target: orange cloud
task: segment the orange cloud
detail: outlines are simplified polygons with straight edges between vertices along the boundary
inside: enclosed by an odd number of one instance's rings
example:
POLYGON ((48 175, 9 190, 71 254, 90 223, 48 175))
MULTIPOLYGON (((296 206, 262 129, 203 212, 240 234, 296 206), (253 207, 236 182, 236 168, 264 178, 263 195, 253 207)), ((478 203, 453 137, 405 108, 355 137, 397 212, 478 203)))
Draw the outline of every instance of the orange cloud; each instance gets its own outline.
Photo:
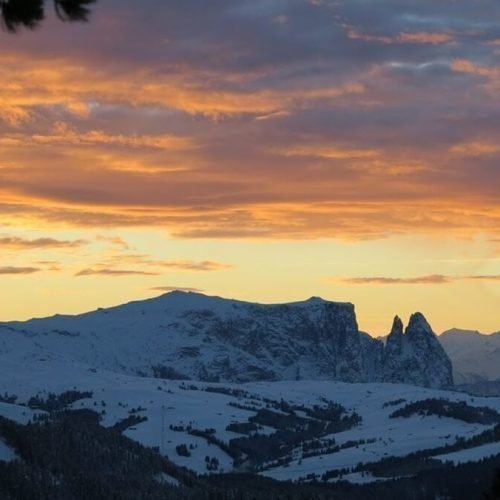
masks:
POLYGON ((149 276, 161 275, 160 268, 177 271, 196 272, 211 272, 231 269, 234 266, 210 260, 197 261, 191 260, 155 260, 144 254, 124 254, 114 255, 106 259, 104 259, 94 266, 78 271, 74 276, 91 276, 95 275, 116 276, 138 275, 149 276), (128 268, 123 269, 124 268, 118 266, 133 266, 133 268, 128 268))
MULTIPOLYGON (((34 135, 28 138, 24 137, 19 137, 19 145, 25 145, 26 143, 53 144, 62 144, 66 143, 77 145, 96 145, 100 144, 125 146, 130 147, 146 147, 169 150, 186 149, 193 146, 191 142, 188 138, 170 136, 172 135, 150 136, 139 136, 111 135, 98 130, 93 130, 89 132, 79 133, 70 129, 65 123, 58 123, 56 126, 56 135, 34 135)), ((7 139, 12 144, 16 140, 16 136, 8 136, 7 139)))
POLYGON ((327 159, 335 159, 339 160, 344 159, 364 159, 373 158, 381 154, 378 150, 346 149, 339 147, 331 147, 308 145, 306 146, 292 146, 280 152, 285 156, 294 156, 315 157, 327 159))
POLYGON ((45 270, 52 271, 61 271, 62 267, 60 263, 56 261, 51 261, 39 260, 41 261, 36 261, 35 264, 43 266, 45 266, 45 270))
POLYGON ((0 275, 23 275, 36 273, 40 271, 41 271, 41 269, 33 267, 23 267, 7 266, 3 266, 5 267, 0 267, 0 275))
POLYGON ((362 284, 374 284, 378 285, 397 284, 438 284, 449 283, 453 280, 448 277, 441 275, 428 275, 426 276, 422 276, 410 278, 375 277, 347 277, 335 279, 335 280, 345 284, 351 284, 355 285, 362 284))
POLYGON ((179 261, 154 261, 153 264, 154 265, 175 269, 189 271, 216 271, 220 270, 229 269, 234 267, 228 264, 223 264, 218 262, 205 260, 206 261, 198 261, 181 260, 179 261))
MULTIPOLYGON (((17 82, 3 87, 0 102, 0 117, 11 123, 20 123, 31 118, 30 108, 37 106, 63 106, 78 116, 87 116, 89 112, 89 102, 116 104, 125 103, 135 106, 157 106, 181 110, 190 114, 200 114, 213 117, 246 113, 252 113, 262 115, 285 111, 292 108, 301 106, 306 102, 317 100, 337 100, 346 95, 363 93, 365 87, 356 81, 336 85, 310 86, 282 91, 268 89, 251 91, 211 89, 206 83, 214 78, 232 80, 231 75, 174 71, 161 76, 149 69, 133 67, 128 75, 122 73, 114 74, 111 69, 101 68, 97 71, 90 65, 74 63, 68 60, 31 59, 24 54, 11 54, 0 56, 5 79, 17 82)), ((99 139, 99 133, 93 139, 99 139)))
POLYGON ((495 155, 500 153, 500 145, 496 143, 486 142, 465 142, 467 143, 458 144, 451 147, 450 149, 450 153, 462 156, 484 156, 495 155))
POLYGON ((356 29, 352 28, 347 30, 347 38, 355 40, 361 40, 367 42, 373 42, 377 43, 388 44, 393 43, 394 39, 390 36, 376 35, 370 35, 359 31, 356 29))
POLYGON ((396 38, 398 42, 403 43, 427 44, 431 44, 433 45, 438 44, 449 43, 455 40, 454 36, 448 33, 419 32, 402 32, 396 38))
POLYGON ((487 90, 495 94, 500 90, 500 66, 489 66, 477 64, 470 60, 464 59, 455 59, 450 66, 452 70, 458 73, 470 74, 482 77, 486 80, 485 86, 487 90))
MULTIPOLYGON (((174 238, 247 239, 307 239, 330 238, 349 241, 356 240, 385 238, 395 234, 430 234, 466 237, 479 233, 500 234, 500 208, 493 204, 482 205, 480 198, 474 206, 467 204, 467 197, 448 200, 445 205, 437 192, 435 200, 428 198, 425 202, 404 200, 404 193, 392 200, 387 201, 383 195, 380 200, 364 201, 342 192, 346 188, 332 188, 329 197, 338 196, 338 202, 317 202, 312 198, 306 202, 262 204, 251 201, 236 206, 204 207, 128 207, 124 206, 68 205, 41 200, 35 205, 23 203, 0 204, 0 221, 12 221, 14 216, 19 226, 74 228, 156 227, 165 229, 174 238)), ((380 196, 374 191, 374 196, 380 196)))
POLYGON ((146 271, 133 270, 115 269, 102 268, 96 269, 88 268, 80 271, 75 274, 76 277, 99 275, 102 275, 115 277, 128 276, 138 275, 147 276, 156 276, 160 274, 158 273, 146 271))
POLYGON ((367 42, 371 42, 383 44, 429 44, 433 45, 449 43, 455 40, 454 36, 448 33, 422 32, 402 32, 394 36, 384 35, 370 35, 359 31, 353 28, 349 28, 347 32, 348 39, 361 40, 367 42))
POLYGON ((500 275, 471 275, 473 276, 469 276, 463 277, 463 279, 475 281, 500 281, 500 275))
POLYGON ((181 291, 186 292, 202 293, 205 291, 197 288, 187 287, 165 286, 156 286, 158 287, 153 287, 148 290, 163 292, 181 291))
POLYGON ((96 238, 97 241, 102 241, 121 248, 124 250, 129 250, 130 248, 129 244, 125 240, 120 237, 116 236, 111 236, 97 235, 96 238))
POLYGON ((7 103, 0 100, 0 120, 2 120, 9 125, 13 127, 18 127, 24 122, 28 121, 30 116, 29 111, 20 107, 16 106, 12 106, 7 103))
POLYGON ((109 259, 109 263, 126 263, 145 266, 168 268, 183 271, 207 272, 225 270, 233 268, 232 265, 209 260, 198 261, 188 260, 157 260, 149 258, 147 255, 138 254, 120 254, 109 259))
POLYGON ((47 248, 52 249, 72 249, 80 247, 89 243, 85 240, 59 240, 51 238, 43 238, 29 239, 18 237, 7 236, 3 237, 0 237, 0 249, 6 249, 23 250, 47 248))
POLYGON ((500 68, 488 66, 476 64, 472 61, 465 59, 456 59, 452 62, 451 67, 454 71, 459 72, 479 75, 482 76, 493 77, 499 75, 500 68))
POLYGON ((19 147, 23 147, 41 145, 53 145, 57 146, 66 145, 80 145, 84 146, 107 145, 115 145, 136 148, 141 147, 170 150, 181 150, 193 147, 192 141, 188 138, 169 135, 151 136, 140 136, 138 135, 126 136, 122 134, 116 135, 111 135, 98 130, 92 130, 88 132, 78 132, 72 129, 67 123, 57 122, 54 127, 54 133, 45 135, 37 134, 29 135, 17 133, 15 134, 7 134, 0 138, 0 146, 19 147))
POLYGON ((391 285, 442 284, 447 284, 462 280, 479 281, 500 281, 500 275, 481 275, 459 276, 448 276, 436 274, 437 275, 429 275, 406 278, 394 277, 351 277, 333 278, 333 280, 344 284, 355 285, 371 284, 378 285, 391 285))

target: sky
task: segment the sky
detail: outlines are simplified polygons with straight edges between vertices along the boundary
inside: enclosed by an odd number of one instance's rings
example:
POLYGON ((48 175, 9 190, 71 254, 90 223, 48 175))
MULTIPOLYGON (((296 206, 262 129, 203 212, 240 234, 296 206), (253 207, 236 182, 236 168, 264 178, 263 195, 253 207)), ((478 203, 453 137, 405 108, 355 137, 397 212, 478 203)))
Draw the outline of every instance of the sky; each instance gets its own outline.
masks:
POLYGON ((265 303, 302 300, 312 296, 355 303, 360 328, 374 335, 387 334, 396 313, 406 319, 411 312, 423 311, 436 333, 455 326, 490 333, 500 330, 500 3, 496 0, 183 0, 98 0, 88 24, 63 23, 49 16, 37 30, 0 34, 0 320, 24 319, 58 313, 77 313, 181 289, 265 303))

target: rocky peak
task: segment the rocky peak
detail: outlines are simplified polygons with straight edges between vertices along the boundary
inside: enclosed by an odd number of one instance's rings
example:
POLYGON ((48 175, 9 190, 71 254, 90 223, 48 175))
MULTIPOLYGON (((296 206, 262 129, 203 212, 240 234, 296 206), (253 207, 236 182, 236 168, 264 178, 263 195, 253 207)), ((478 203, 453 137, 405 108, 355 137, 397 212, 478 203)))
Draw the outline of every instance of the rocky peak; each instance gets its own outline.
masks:
POLYGON ((391 330, 390 334, 387 337, 385 348, 386 357, 388 357, 390 352, 392 358, 399 356, 402 348, 403 340, 403 332, 404 326, 402 321, 399 316, 395 316, 391 330))
POLYGON ((393 325, 390 333, 389 336, 402 336, 403 334, 403 330, 404 326, 402 321, 399 316, 396 315, 393 321, 393 325))
POLYGON ((451 362, 423 314, 418 312, 410 316, 409 323, 403 335, 403 325, 400 319, 396 317, 390 334, 387 339, 383 362, 383 380, 388 382, 407 383, 435 388, 447 388, 453 385, 451 362))
POLYGON ((327 302, 322 298, 317 296, 312 296, 305 301, 307 303, 323 303, 327 302))
POLYGON ((412 336, 419 335, 435 335, 431 327, 422 313, 418 312, 412 314, 410 318, 409 323, 406 329, 405 334, 412 336))

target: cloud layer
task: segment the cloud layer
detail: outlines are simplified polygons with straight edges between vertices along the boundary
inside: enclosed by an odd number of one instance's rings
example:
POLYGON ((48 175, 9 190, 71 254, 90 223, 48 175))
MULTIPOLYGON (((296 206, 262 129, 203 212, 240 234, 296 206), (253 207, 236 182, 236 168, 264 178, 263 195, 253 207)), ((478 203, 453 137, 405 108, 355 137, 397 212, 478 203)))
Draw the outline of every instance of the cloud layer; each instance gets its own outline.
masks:
POLYGON ((320 238, 355 239, 379 238, 412 232, 469 236, 478 232, 499 233, 500 131, 499 3, 495 0, 441 2, 390 0, 378 2, 321 0, 261 1, 231 0, 170 2, 114 2, 98 5, 92 22, 85 26, 45 25, 40 31, 7 38, 0 59, 6 83, 0 92, 0 222, 22 224, 45 223, 66 227, 161 227, 177 238, 320 238))

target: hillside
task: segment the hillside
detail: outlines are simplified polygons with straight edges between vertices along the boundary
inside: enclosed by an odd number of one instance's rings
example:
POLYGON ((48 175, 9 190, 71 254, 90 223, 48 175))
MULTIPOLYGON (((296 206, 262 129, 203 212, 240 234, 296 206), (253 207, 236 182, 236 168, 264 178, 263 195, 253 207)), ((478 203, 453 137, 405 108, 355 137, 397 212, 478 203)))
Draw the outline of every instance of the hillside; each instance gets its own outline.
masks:
POLYGON ((268 477, 282 480, 328 476, 336 479, 341 474, 350 482, 368 481, 373 475, 368 466, 390 457, 403 457, 422 451, 422 458, 433 457, 444 462, 451 460, 473 461, 500 454, 500 438, 488 434, 500 420, 500 398, 477 398, 460 393, 434 390, 397 384, 354 384, 326 381, 265 382, 242 384, 221 384, 159 380, 120 374, 52 359, 32 361, 29 366, 12 361, 2 365, 5 375, 0 381, 0 394, 9 393, 11 403, 0 403, 0 414, 21 422, 38 414, 64 407, 55 400, 48 406, 49 396, 77 390, 80 394, 67 408, 97 410, 105 427, 120 426, 125 435, 149 447, 155 447, 177 464, 199 473, 215 472, 253 471, 268 477), (358 473, 349 472, 360 464, 367 464, 358 473), (409 405, 416 402, 421 404, 414 409, 409 405))

